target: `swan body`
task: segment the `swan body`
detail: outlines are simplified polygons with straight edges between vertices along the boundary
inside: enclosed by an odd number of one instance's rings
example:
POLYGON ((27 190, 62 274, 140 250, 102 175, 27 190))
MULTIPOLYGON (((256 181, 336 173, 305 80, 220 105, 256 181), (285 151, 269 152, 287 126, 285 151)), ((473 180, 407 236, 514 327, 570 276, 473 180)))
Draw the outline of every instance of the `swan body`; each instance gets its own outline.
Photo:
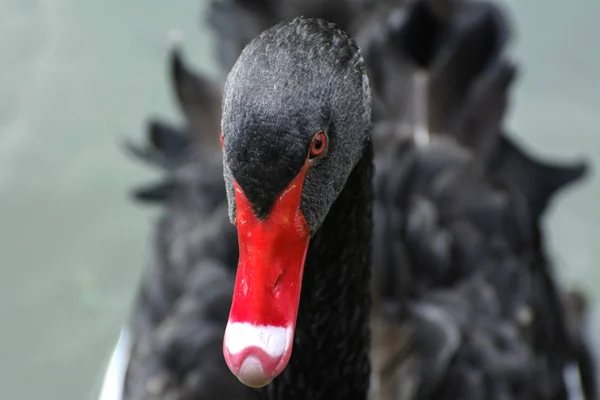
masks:
MULTIPOLYGON (((281 71, 293 71, 311 82, 322 82, 293 53, 303 46, 284 23, 263 34, 247 49, 228 79, 221 123, 221 91, 185 67, 178 52, 173 52, 172 77, 189 125, 180 130, 157 120, 151 124, 149 148, 129 147, 134 154, 168 172, 163 182, 135 190, 138 201, 167 203, 169 212, 160 224, 156 245, 167 257, 156 254, 157 264, 149 269, 128 331, 135 331, 129 354, 128 368, 122 368, 126 399, 191 398, 366 398, 369 385, 372 399, 482 398, 563 398, 579 390, 594 399, 595 383, 585 361, 590 349, 577 332, 567 339, 569 309, 563 303, 546 259, 539 222, 554 192, 585 175, 585 165, 554 165, 533 160, 500 126, 516 69, 501 53, 510 33, 500 12, 486 3, 453 2, 454 7, 433 7, 429 1, 415 1, 400 9, 390 2, 371 15, 390 16, 384 25, 363 16, 354 28, 372 79, 374 98, 375 183, 372 312, 369 317, 369 250, 360 245, 369 242, 370 151, 364 129, 346 129, 358 138, 343 157, 335 152, 311 169, 300 154, 299 134, 307 147, 321 129, 327 133, 333 107, 316 108, 325 86, 317 84, 312 91, 290 90, 303 86, 281 71), (238 240, 234 227, 240 210, 260 228, 273 209, 285 211, 272 200, 292 191, 300 172, 308 194, 300 194, 300 200, 308 245, 297 309, 290 303, 279 326, 253 323, 278 313, 261 303, 251 307, 255 314, 235 310, 235 298, 243 299, 244 279, 238 269, 238 240), (583 384, 572 389, 565 374, 574 361, 583 384), (419 32, 431 32, 432 46, 415 49, 419 32), (223 125, 224 160, 215 156, 219 125, 223 125), (533 252, 537 262, 525 261, 512 251, 518 248, 533 252), (355 368, 340 369, 339 356, 350 359, 355 368), (251 389, 239 383, 234 374, 251 387, 274 381, 263 389, 251 389), (556 333, 548 344, 542 340, 544 328, 556 333), (356 277, 343 269, 359 260, 356 277), (367 354, 370 326, 373 330, 371 360, 367 354), (201 251, 222 247, 216 253, 204 258, 201 251), (353 244, 354 255, 342 246, 343 241, 353 244), (473 75, 453 80, 462 69, 473 75), (282 364, 272 367, 264 354, 282 364), (436 42, 441 25, 447 31, 436 42), (269 44, 280 39, 276 52, 269 44), (545 362, 552 366, 534 373, 545 362), (356 222, 364 229, 350 229, 356 222), (401 57, 388 56, 400 50, 401 57), (339 319, 354 323, 332 323, 339 319)), ((300 18, 291 24, 312 26, 316 38, 300 40, 331 40, 333 26, 300 18)), ((250 40, 230 38, 241 50, 250 40)), ((280 254, 274 253, 267 260, 275 265, 280 254)), ((337 64, 326 55, 319 62, 337 64)), ((284 277, 284 286, 299 281, 284 277)), ((242 230, 255 236, 260 230, 242 230)), ((355 128, 368 119, 352 123, 355 128)))

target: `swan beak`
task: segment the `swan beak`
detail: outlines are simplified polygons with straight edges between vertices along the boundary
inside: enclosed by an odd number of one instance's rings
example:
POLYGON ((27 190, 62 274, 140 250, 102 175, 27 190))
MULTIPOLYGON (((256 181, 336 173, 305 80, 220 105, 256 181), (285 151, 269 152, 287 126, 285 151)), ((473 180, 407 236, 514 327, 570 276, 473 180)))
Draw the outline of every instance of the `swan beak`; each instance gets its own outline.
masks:
POLYGON ((251 387, 262 387, 267 385, 284 370, 291 356, 305 260, 310 238, 310 231, 301 209, 302 188, 308 167, 308 162, 286 189, 277 198, 268 217, 262 220, 256 218, 249 202, 240 187, 234 182, 236 205, 236 224, 238 232, 240 255, 231 309, 224 337, 223 349, 226 362, 233 374, 244 384, 251 387))

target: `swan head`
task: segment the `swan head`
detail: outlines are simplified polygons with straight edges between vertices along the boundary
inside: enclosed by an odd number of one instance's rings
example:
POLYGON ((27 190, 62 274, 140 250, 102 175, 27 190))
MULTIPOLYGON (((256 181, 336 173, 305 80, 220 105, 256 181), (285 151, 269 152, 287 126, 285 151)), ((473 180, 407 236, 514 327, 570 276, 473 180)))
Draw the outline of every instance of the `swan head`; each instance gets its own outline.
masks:
POLYGON ((317 232, 353 169, 361 158, 370 139, 371 97, 365 68, 357 44, 334 25, 323 20, 298 17, 290 22, 279 24, 262 33, 243 50, 227 79, 224 90, 221 140, 224 152, 224 171, 231 222, 237 226, 240 255, 231 310, 224 340, 224 355, 230 369, 244 384, 254 387, 265 386, 284 370, 291 356, 305 260, 311 238, 317 232))

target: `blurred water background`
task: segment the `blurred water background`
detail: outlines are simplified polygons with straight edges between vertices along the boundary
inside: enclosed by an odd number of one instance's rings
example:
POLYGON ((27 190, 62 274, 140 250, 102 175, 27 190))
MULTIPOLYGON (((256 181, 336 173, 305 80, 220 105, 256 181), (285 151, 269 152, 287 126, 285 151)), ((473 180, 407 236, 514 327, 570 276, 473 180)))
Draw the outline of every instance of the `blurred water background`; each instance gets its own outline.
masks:
MULTIPOLYGON (((127 193, 131 186, 157 176, 126 157, 120 147, 123 137, 140 138, 149 115, 158 114, 177 120, 181 118, 173 104, 166 68, 165 39, 168 30, 179 27, 186 34, 186 57, 199 71, 215 76, 210 34, 202 22, 204 4, 197 0, 171 2, 155 0, 0 0, 0 378, 1 398, 20 400, 38 399, 85 400, 100 377, 129 308, 149 245, 150 230, 157 210, 140 208, 129 201, 127 193)), ((513 51, 522 71, 515 87, 509 125, 535 154, 566 159, 586 157, 594 162, 600 159, 600 54, 598 50, 600 3, 596 0, 505 0, 517 25, 513 51)), ((550 250, 561 275, 569 283, 595 294, 596 319, 600 319, 600 268, 599 211, 600 181, 595 170, 584 183, 561 194, 550 211, 546 224, 550 250)))

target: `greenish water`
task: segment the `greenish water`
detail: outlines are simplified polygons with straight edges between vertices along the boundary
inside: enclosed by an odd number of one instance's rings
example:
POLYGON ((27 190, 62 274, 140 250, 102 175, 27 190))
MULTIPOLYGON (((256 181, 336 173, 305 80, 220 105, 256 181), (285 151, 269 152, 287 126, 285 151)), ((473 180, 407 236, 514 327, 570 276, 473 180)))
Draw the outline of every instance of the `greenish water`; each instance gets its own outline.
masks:
MULTIPOLYGON (((215 66, 210 57, 210 35, 199 28, 200 2, 196 0, 172 2, 154 0, 106 1, 61 0, 0 0, 0 383, 2 398, 79 400, 87 398, 109 356, 130 304, 145 258, 154 211, 134 206, 126 197, 130 186, 156 176, 124 156, 118 145, 124 136, 141 137, 145 119, 153 113, 180 119, 173 105, 165 67, 165 34, 172 27, 185 31, 188 56, 201 72, 215 73, 215 66)), ((585 156, 596 162, 600 153, 600 54, 598 50, 600 4, 595 0, 574 0, 567 5, 563 0, 507 0, 519 25, 515 56, 524 69, 515 91, 510 124, 538 155, 568 157, 585 156)), ((566 280, 598 294, 600 247, 598 236, 600 181, 596 172, 586 183, 558 197, 547 224, 552 253, 566 280)))

